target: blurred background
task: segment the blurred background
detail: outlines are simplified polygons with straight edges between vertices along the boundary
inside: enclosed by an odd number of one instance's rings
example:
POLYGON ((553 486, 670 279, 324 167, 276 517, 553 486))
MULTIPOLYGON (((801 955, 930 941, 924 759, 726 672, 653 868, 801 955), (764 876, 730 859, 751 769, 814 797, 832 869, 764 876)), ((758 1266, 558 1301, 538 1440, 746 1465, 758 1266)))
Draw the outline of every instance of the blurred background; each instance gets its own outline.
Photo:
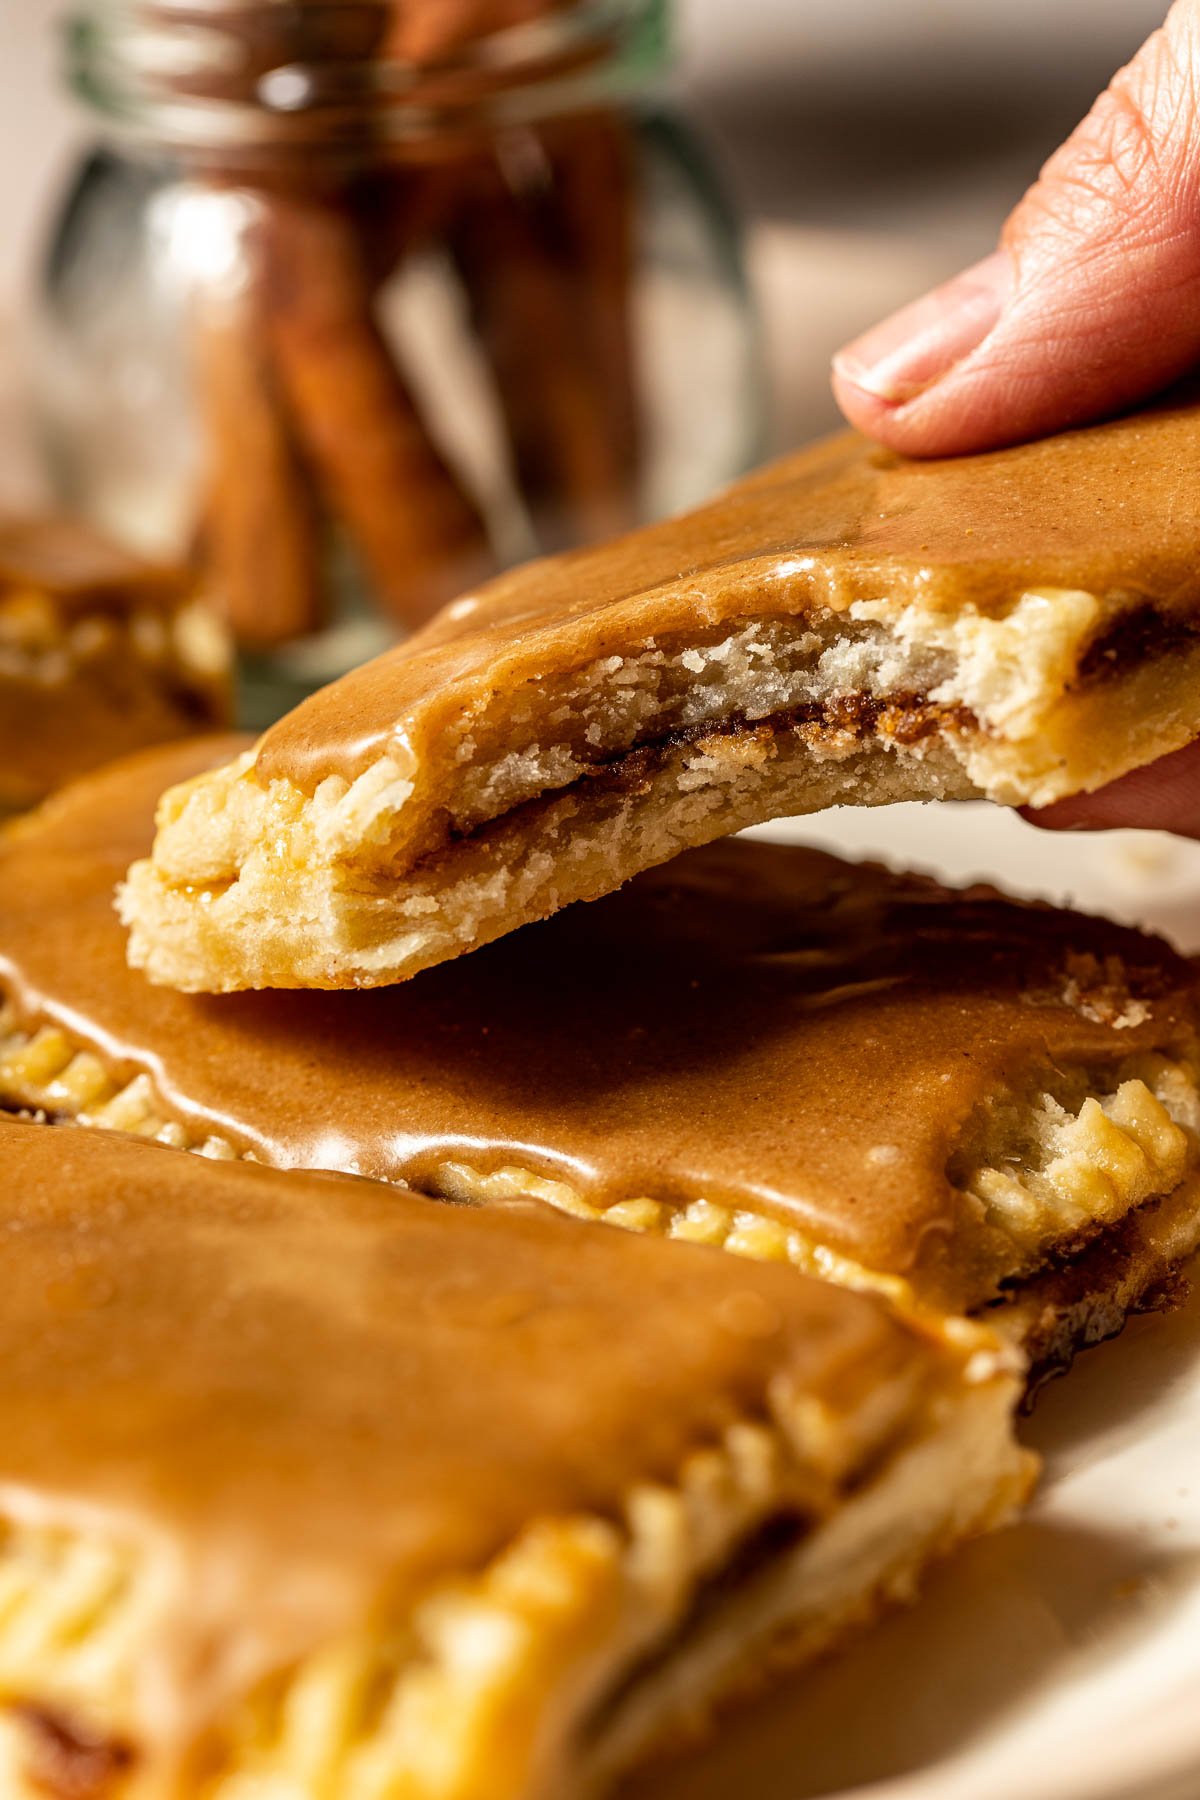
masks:
MULTIPOLYGON (((767 330, 773 444, 792 443, 832 422, 824 369, 830 350, 892 303, 988 249, 1010 201, 1112 72, 1163 17, 1163 0, 880 0, 676 0, 677 83, 719 155, 729 185, 752 222, 751 263, 767 330)), ((0 0, 0 312, 13 315, 45 237, 48 213, 82 132, 80 118, 61 91, 52 26, 60 0, 0 0)))

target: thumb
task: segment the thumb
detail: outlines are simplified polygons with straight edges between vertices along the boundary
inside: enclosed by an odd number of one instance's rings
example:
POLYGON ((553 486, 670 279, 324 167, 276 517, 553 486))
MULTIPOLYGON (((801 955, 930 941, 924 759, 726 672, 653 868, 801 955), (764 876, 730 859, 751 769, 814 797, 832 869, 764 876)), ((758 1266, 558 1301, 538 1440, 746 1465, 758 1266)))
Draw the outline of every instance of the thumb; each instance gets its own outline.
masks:
POLYGON ((914 455, 958 454, 1022 440, 1119 410, 1158 392, 1200 361, 1200 0, 1176 0, 1165 22, 1111 84, 1010 216, 995 254, 859 338, 834 359, 834 388, 843 412, 860 428, 897 450, 914 455))

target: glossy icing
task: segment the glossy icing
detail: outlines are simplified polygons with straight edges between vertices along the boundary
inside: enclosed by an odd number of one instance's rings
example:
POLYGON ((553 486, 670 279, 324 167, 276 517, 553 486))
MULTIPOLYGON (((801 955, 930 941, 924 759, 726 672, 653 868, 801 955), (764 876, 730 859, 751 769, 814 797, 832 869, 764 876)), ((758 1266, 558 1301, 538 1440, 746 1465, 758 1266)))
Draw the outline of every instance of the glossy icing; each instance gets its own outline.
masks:
POLYGON ((256 761, 261 780, 286 777, 308 792, 331 772, 351 779, 398 741, 417 754, 436 750, 439 734, 502 693, 648 642, 667 643, 734 620, 804 614, 815 607, 843 611, 857 600, 916 602, 934 610, 1001 613, 1027 588, 1080 589, 1103 599, 1191 618, 1200 599, 1194 472, 1200 451, 1200 408, 1185 397, 1146 412, 994 453, 941 461, 911 462, 848 432, 759 471, 698 510, 605 545, 526 566, 446 608, 421 634, 314 695, 265 734, 256 761))
POLYGON ((0 848, 0 986, 30 1023, 52 1020, 103 1054, 122 1075, 148 1071, 167 1113, 278 1166, 331 1167, 445 1192, 447 1162, 487 1173, 515 1165, 564 1180, 597 1205, 643 1195, 683 1204, 699 1198, 779 1218, 876 1269, 922 1275, 936 1296, 964 1305, 987 1291, 993 1245, 946 1171, 972 1113, 994 1093, 1031 1091, 1055 1065, 1110 1070, 1132 1052, 1186 1045, 1195 1029, 1190 970, 1163 942, 1096 920, 856 865, 803 849, 733 840, 682 857, 596 904, 575 907, 400 986, 367 992, 268 992, 197 998, 150 986, 128 967, 110 896, 127 863, 148 846, 155 799, 164 787, 237 752, 237 741, 215 740, 154 752, 75 786, 0 848), (1106 958, 1120 959, 1136 1006, 1118 1029, 1108 1022, 1106 958), (1104 1004, 1088 1006, 1090 981, 1104 1004))

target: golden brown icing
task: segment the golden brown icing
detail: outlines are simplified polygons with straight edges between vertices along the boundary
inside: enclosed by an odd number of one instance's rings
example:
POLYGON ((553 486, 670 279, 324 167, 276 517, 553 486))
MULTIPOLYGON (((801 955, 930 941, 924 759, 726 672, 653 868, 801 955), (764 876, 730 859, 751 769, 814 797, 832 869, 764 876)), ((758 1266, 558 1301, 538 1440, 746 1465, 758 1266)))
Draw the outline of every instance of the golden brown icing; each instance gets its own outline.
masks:
POLYGON ((124 615, 135 604, 150 610, 177 604, 191 584, 184 570, 144 562, 77 519, 47 515, 27 518, 0 519, 0 600, 7 593, 32 592, 49 596, 62 612, 118 610, 124 615))
POLYGON ((204 669, 187 664, 171 636, 175 616, 190 599, 193 583, 185 570, 146 564, 77 520, 50 516, 0 520, 0 812, 29 805, 74 775, 138 748, 216 726, 228 717, 227 680, 219 667, 204 669), (151 645, 146 649, 137 640, 142 621, 150 625, 151 645))
POLYGON ((910 462, 847 432, 756 473, 696 513, 646 529, 606 546, 527 566, 447 609, 414 639, 318 693, 266 733, 256 763, 262 779, 285 776, 308 790, 330 772, 353 778, 398 736, 418 751, 493 693, 652 639, 663 643, 736 618, 802 614, 814 606, 843 610, 858 599, 914 600, 938 609, 1000 611, 1031 586, 1076 589, 1190 615, 1200 597, 1195 508, 1190 499, 1200 443, 1200 406, 1179 399, 1151 411, 991 454, 935 462, 910 462))
POLYGON ((115 642, 100 656, 91 658, 82 675, 48 687, 0 673, 0 815, 34 803, 81 772, 154 743, 179 739, 195 730, 214 728, 227 716, 217 683, 188 685, 171 681, 163 671, 141 665, 130 656, 127 642, 115 642))
POLYGON ((148 847, 154 801, 163 788, 237 752, 227 739, 161 751, 77 785, 0 851, 0 984, 29 1020, 50 1018, 104 1053, 126 1075, 148 1070, 169 1113, 280 1166, 337 1167, 438 1191, 447 1159, 487 1173, 513 1164, 567 1180, 596 1203, 641 1196, 684 1202, 698 1198, 779 1217, 877 1269, 921 1272, 960 1302, 978 1297, 987 1242, 945 1174, 962 1127, 982 1100, 1012 1083, 1023 1092, 1055 1064, 1109 1068, 1140 1048, 1171 1049, 1194 1030, 1189 968, 1162 943, 1102 922, 981 894, 953 895, 931 883, 797 849, 734 840, 688 855, 592 905, 576 907, 402 985, 370 992, 264 993, 195 998, 149 986, 127 967, 110 893, 130 860, 148 847), (1120 954, 1145 1015, 1117 1030, 1068 1003, 1068 970, 1120 954))
POLYGON ((380 1602, 399 1610, 444 1575, 476 1571, 533 1519, 591 1511, 614 1517, 637 1481, 675 1478, 685 1457, 746 1415, 761 1417, 770 1380, 852 1415, 875 1381, 936 1353, 867 1300, 797 1278, 793 1272, 581 1225, 527 1205, 481 1211, 442 1206, 371 1183, 208 1162, 116 1135, 0 1120, 0 1229, 5 1241, 5 1305, 0 1311, 0 1513, 27 1523, 84 1527, 151 1554, 166 1549, 172 1592, 142 1670, 167 1733, 267 1671, 360 1622, 380 1602))

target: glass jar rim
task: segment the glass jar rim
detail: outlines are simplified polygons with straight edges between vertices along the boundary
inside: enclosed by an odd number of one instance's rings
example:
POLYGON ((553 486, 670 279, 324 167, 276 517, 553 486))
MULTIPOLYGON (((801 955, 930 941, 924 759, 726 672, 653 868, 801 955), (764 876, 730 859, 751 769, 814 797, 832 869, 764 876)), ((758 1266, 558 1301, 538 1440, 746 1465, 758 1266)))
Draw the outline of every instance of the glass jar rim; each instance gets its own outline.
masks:
POLYGON ((66 20, 67 78, 74 93, 118 131, 174 150, 204 152, 362 147, 365 131, 377 149, 402 152, 457 130, 521 124, 629 95, 661 72, 667 59, 666 0, 582 0, 457 45, 441 56, 415 61, 390 52, 360 53, 351 36, 337 52, 321 54, 319 21, 386 20, 394 11, 393 0, 289 0, 285 10, 274 0, 78 0, 66 20), (269 40, 248 57, 246 32, 257 22, 274 26, 281 55, 272 56, 269 40), (315 22, 318 48, 302 41, 315 22))

